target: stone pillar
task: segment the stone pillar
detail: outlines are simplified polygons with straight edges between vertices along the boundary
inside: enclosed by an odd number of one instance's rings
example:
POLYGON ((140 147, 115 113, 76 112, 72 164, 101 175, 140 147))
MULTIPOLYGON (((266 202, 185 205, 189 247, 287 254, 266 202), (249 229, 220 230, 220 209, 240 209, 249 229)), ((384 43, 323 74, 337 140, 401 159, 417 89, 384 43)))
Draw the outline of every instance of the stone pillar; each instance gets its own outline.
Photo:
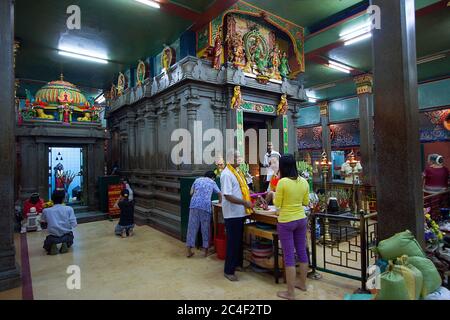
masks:
MULTIPOLYGON (((37 145, 37 155, 38 163, 37 168, 38 166, 37 175, 38 179, 37 180, 38 191, 42 198, 46 198, 46 196, 49 192, 48 183, 48 178, 49 172, 44 168, 48 168, 49 160, 49 151, 47 145, 40 141, 37 145)), ((49 199, 52 196, 49 194, 49 199)))
MULTIPOLYGON (((29 197, 33 192, 38 192, 38 164, 36 160, 37 150, 37 145, 34 139, 29 137, 20 137, 19 140, 21 144, 21 172, 30 172, 30 175, 21 174, 20 183, 21 189, 20 200, 22 201, 29 197), (25 169, 28 168, 28 170, 25 169)), ((48 162, 45 166, 48 167, 48 162)), ((43 168, 40 169, 43 170, 43 168)))
MULTIPOLYGON (((326 153, 329 160, 330 162, 331 160, 331 139, 330 135, 329 118, 329 110, 328 101, 323 101, 319 103, 322 132, 322 148, 326 153)), ((332 175, 328 173, 327 180, 331 181, 332 179, 332 175)))
POLYGON ((126 169, 129 171, 137 167, 136 166, 136 123, 135 114, 131 112, 130 111, 127 115, 127 125, 128 147, 128 152, 127 156, 128 160, 128 165, 126 169))
POLYGON ((195 163, 195 157, 196 147, 198 147, 202 142, 202 138, 201 141, 196 141, 196 137, 194 135, 194 123, 197 119, 197 112, 200 106, 201 105, 199 101, 195 100, 188 100, 187 105, 186 103, 185 107, 187 111, 187 128, 191 135, 191 156, 190 158, 192 162, 193 163, 192 168, 194 171, 198 169, 199 165, 195 163))
POLYGON ((380 7, 382 15, 381 20, 381 28, 373 30, 374 100, 376 167, 377 176, 376 180, 377 192, 378 228, 380 240, 391 236, 395 233, 408 229, 413 232, 420 243, 424 245, 423 193, 422 189, 419 132, 419 120, 415 25, 415 9, 414 0, 372 0, 372 4, 380 7))
POLYGON ((0 291, 19 286, 20 284, 20 273, 15 261, 15 249, 13 239, 14 203, 14 175, 16 159, 14 130, 15 124, 14 91, 13 46, 14 28, 14 22, 13 1, 9 0, 0 0, 0 83, 2 83, 2 88, 0 91, 0 108, 3 114, 0 118, 0 126, 2 134, 0 141, 0 193, 2 197, 0 204, 0 291))
POLYGON ((359 116, 360 144, 361 160, 363 171, 363 183, 371 185, 375 185, 375 179, 376 175, 375 168, 374 139, 373 104, 372 86, 373 80, 372 75, 366 74, 354 78, 356 86, 359 103, 359 116))
POLYGON ((292 153, 295 157, 298 153, 298 149, 297 132, 297 123, 299 116, 300 118, 299 110, 299 106, 294 106, 294 107, 291 111, 289 134, 290 138, 289 145, 290 153, 292 153))
POLYGON ((137 122, 136 139, 136 144, 137 148, 136 157, 137 161, 136 162, 137 168, 143 169, 145 164, 145 146, 148 142, 145 136, 145 125, 144 110, 139 110, 138 113, 136 121, 137 122))
POLYGON ((148 111, 145 115, 145 129, 146 145, 145 143, 146 148, 145 166, 143 166, 147 169, 153 169, 155 168, 154 164, 155 160, 156 146, 156 136, 155 125, 157 116, 155 115, 153 111, 148 111))

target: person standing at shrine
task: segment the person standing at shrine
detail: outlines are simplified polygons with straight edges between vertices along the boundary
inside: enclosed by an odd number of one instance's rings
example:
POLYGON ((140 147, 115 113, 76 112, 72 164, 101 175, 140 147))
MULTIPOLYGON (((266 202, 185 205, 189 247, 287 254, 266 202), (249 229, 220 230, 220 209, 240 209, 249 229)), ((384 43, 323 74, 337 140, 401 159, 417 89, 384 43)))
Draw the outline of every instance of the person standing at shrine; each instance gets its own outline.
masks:
POLYGON ((211 170, 205 173, 204 177, 197 178, 194 182, 191 188, 191 197, 188 226, 187 231, 187 238, 186 242, 187 252, 186 254, 188 258, 194 255, 192 249, 195 245, 196 240, 199 228, 201 228, 202 239, 205 258, 207 256, 209 245, 209 237, 211 222, 211 197, 213 193, 218 194, 220 203, 221 201, 222 193, 214 180, 216 176, 211 170))
POLYGON ((222 210, 227 237, 227 243, 226 256, 224 270, 224 277, 231 281, 238 281, 235 271, 242 270, 243 264, 243 243, 244 223, 246 216, 252 212, 253 205, 250 198, 250 192, 243 172, 238 169, 241 162, 240 156, 238 150, 230 150, 227 154, 227 166, 223 171, 220 178, 221 184, 221 188, 223 195, 222 210))
POLYGON ((293 154, 285 154, 280 159, 280 179, 276 188, 276 192, 272 195, 274 204, 277 209, 278 221, 277 226, 277 230, 282 247, 286 273, 287 291, 281 291, 276 294, 283 299, 295 299, 295 287, 306 292, 306 279, 309 265, 307 251, 307 219, 304 207, 309 205, 309 184, 305 179, 299 176, 296 166, 296 162, 293 154), (296 280, 296 254, 300 262, 300 270, 298 282, 296 280))
POLYGON ((273 150, 273 146, 272 142, 269 141, 267 145, 267 151, 264 157, 263 166, 266 170, 266 179, 264 187, 264 190, 267 190, 268 188, 273 175, 275 174, 274 170, 271 167, 271 158, 275 157, 277 161, 278 160, 279 160, 281 156, 279 152, 273 150))

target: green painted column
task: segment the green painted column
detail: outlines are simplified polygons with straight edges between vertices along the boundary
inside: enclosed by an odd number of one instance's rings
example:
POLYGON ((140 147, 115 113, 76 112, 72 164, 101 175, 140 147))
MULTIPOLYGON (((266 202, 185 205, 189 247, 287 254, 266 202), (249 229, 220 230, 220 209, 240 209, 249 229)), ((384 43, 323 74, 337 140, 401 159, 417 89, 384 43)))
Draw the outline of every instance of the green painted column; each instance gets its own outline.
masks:
POLYGON ((239 152, 241 156, 245 156, 244 129, 243 118, 244 118, 242 109, 237 109, 236 112, 236 126, 237 130, 236 134, 237 144, 237 149, 239 152))

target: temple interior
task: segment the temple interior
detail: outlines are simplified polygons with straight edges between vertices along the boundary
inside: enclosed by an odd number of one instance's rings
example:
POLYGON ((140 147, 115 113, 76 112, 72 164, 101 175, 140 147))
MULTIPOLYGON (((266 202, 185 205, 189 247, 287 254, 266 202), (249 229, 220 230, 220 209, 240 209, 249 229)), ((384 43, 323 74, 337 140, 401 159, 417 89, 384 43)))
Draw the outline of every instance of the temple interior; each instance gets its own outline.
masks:
MULTIPOLYGON (((386 252, 399 237, 417 247, 418 256, 433 264, 433 271, 421 271, 424 278, 439 274, 435 287, 421 290, 420 299, 434 299, 436 292, 450 300, 450 187, 450 2, 446 0, 275 0, 131 0, 111 1, 91 0, 0 0, 0 111, 0 127, 3 135, 0 145, 0 300, 97 299, 202 300, 265 300, 291 298, 291 265, 282 224, 285 203, 277 204, 277 184, 287 178, 287 160, 295 170, 295 178, 309 187, 305 197, 298 194, 298 215, 306 220, 302 245, 308 260, 306 290, 296 288, 297 300, 401 299, 401 288, 386 290, 388 278, 404 256, 417 257, 409 251, 386 252), (222 194, 194 200, 201 181, 207 185, 210 177, 222 194), (237 236, 230 222, 240 210, 244 211, 241 234, 237 236), (243 257, 235 275, 227 273, 227 266, 235 254, 243 257), (381 286, 372 285, 372 266, 380 270, 381 286), (197 202, 207 203, 205 223, 198 214, 197 202), (57 211, 73 214, 69 233, 65 216, 55 218, 57 211), (227 193, 228 173, 239 197, 227 193), (71 287, 67 278, 79 271, 82 278, 71 287), (237 157, 239 165, 234 167, 229 155, 237 157), (236 254, 233 240, 242 244, 236 254), (64 225, 64 235, 54 231, 64 225), (203 227, 195 230, 194 221, 203 227)), ((303 280, 302 255, 295 247, 294 275, 303 280)))

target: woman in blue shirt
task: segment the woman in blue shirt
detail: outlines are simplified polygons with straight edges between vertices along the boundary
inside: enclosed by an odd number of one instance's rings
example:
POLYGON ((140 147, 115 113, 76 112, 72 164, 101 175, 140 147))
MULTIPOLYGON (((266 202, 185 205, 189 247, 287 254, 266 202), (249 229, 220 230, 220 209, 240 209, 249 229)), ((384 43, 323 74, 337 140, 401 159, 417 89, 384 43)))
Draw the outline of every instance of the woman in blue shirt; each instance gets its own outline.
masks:
POLYGON ((187 249, 187 258, 194 256, 192 249, 195 246, 196 238, 200 225, 201 227, 203 247, 205 251, 205 257, 207 256, 209 245, 209 235, 211 219, 211 197, 213 192, 219 194, 219 201, 221 201, 221 192, 214 180, 215 176, 213 171, 206 172, 204 177, 198 178, 194 181, 191 190, 191 199, 186 243, 187 249))

